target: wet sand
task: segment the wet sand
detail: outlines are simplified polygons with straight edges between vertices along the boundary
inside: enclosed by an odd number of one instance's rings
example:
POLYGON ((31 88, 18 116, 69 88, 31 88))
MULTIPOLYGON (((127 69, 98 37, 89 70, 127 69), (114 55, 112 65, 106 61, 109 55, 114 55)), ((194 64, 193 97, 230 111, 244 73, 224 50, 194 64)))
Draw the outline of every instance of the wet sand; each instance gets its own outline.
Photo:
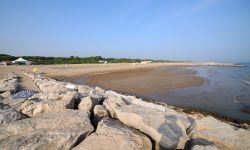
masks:
POLYGON ((8 66, 4 66, 0 65, 0 79, 2 79, 8 75, 11 72, 18 74, 21 78, 20 79, 20 87, 23 91, 25 89, 39 91, 39 90, 34 83, 30 79, 23 75, 24 72, 29 73, 33 73, 42 74, 49 77, 54 78, 61 79, 65 77, 70 77, 74 76, 83 75, 100 72, 110 72, 119 70, 123 70, 152 67, 154 66, 169 65, 177 65, 174 63, 162 63, 142 64, 122 64, 116 63, 118 64, 73 64, 53 65, 34 65, 22 66, 24 65, 18 66, 12 65, 8 66), (33 71, 36 67, 37 71, 33 72, 33 71))
POLYGON ((197 86, 202 85, 206 80, 200 77, 193 76, 196 72, 191 70, 183 69, 182 67, 172 66, 163 66, 161 67, 146 68, 138 69, 134 69, 123 71, 119 71, 113 72, 92 74, 83 76, 76 76, 68 78, 64 78, 64 82, 65 81, 71 82, 79 84, 85 84, 91 86, 99 86, 106 89, 109 89, 125 93, 133 94, 139 96, 145 97, 159 94, 169 92, 176 89, 197 86))
MULTIPOLYGON (((144 94, 147 93, 157 91, 157 88, 166 87, 167 89, 171 89, 179 87, 184 87, 189 86, 191 81, 187 80, 194 80, 191 78, 184 81, 181 77, 179 78, 183 83, 175 85, 175 79, 169 80, 170 84, 158 84, 158 82, 155 82, 154 87, 151 83, 151 87, 146 88, 147 82, 143 83, 144 81, 149 79, 155 81, 154 77, 158 76, 157 77, 162 80, 161 73, 157 76, 157 72, 149 75, 148 77, 141 77, 146 72, 152 72, 152 68, 164 67, 175 68, 178 66, 186 66, 201 65, 205 65, 204 63, 180 62, 175 63, 156 63, 142 64, 138 63, 132 64, 130 63, 104 64, 76 64, 54 65, 40 65, 18 66, 0 66, 0 79, 1 79, 8 75, 9 72, 13 72, 18 74, 22 77, 21 80, 21 86, 25 89, 34 90, 38 90, 37 88, 30 80, 23 76, 23 72, 32 73, 34 68, 37 68, 37 71, 33 73, 42 74, 49 77, 64 81, 72 81, 72 79, 77 79, 97 74, 114 73, 116 74, 110 74, 104 77, 100 76, 101 77, 99 81, 106 80, 107 77, 107 81, 102 81, 100 86, 110 89, 111 87, 104 85, 109 85, 109 82, 115 82, 123 84, 124 85, 119 85, 115 83, 112 83, 112 88, 118 90, 122 90, 128 92, 133 92, 138 90, 138 93, 144 94), (126 85, 126 77, 129 77, 133 82, 137 80, 138 86, 133 87, 132 85, 126 85), (123 78, 123 80, 119 81, 120 77, 123 73, 124 74, 121 79, 123 78), (113 77, 115 81, 108 81, 109 80, 113 80, 113 77), (123 72, 121 73, 115 73, 117 72, 123 72), (162 87, 157 87, 159 85, 162 87), (116 76, 119 78, 115 78, 116 76)), ((90 85, 98 85, 100 84, 95 84, 93 79, 90 85)), ((171 77, 168 78, 171 79, 171 77)))

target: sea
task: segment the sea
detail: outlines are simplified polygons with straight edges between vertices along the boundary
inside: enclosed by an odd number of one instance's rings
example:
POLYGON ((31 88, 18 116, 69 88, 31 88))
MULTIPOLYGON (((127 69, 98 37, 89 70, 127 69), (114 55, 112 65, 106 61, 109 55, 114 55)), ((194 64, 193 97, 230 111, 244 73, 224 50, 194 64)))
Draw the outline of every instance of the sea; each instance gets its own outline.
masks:
POLYGON ((192 67, 185 68, 188 69, 194 70, 198 73, 194 76, 199 76, 205 78, 206 82, 200 86, 180 89, 155 97, 155 99, 159 99, 161 101, 171 105, 189 108, 193 108, 197 110, 212 112, 217 114, 221 116, 224 116, 239 120, 250 121, 250 63, 245 63, 243 67, 216 67, 212 66, 192 67))

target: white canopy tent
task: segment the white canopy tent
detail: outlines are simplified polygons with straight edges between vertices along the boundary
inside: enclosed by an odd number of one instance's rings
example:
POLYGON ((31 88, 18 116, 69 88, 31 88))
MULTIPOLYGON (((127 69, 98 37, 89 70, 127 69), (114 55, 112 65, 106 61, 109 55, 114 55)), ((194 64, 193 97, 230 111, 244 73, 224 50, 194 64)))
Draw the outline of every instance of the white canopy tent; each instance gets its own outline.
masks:
POLYGON ((20 57, 21 58, 15 59, 17 60, 12 61, 12 63, 17 64, 27 64, 25 65, 30 64, 30 61, 24 59, 20 57))

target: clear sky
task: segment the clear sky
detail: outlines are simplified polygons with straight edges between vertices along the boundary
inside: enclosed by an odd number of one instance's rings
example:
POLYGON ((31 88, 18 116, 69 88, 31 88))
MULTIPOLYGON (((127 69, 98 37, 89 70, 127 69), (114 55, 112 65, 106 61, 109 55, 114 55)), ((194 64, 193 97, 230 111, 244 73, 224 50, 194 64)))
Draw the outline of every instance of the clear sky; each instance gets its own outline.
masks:
POLYGON ((71 55, 83 57, 100 55, 106 57, 150 58, 155 59, 185 60, 235 62, 250 62, 250 0, 66 0, 0 0, 0 53, 6 53, 14 55, 32 55, 55 56, 71 56, 71 55))

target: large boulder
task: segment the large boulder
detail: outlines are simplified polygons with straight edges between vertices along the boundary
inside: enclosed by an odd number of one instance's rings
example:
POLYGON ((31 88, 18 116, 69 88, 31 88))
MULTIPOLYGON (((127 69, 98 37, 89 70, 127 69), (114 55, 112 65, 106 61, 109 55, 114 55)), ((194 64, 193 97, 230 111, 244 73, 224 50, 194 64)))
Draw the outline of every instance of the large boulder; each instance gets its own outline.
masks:
POLYGON ((151 109, 164 112, 169 115, 174 115, 177 119, 182 121, 184 123, 185 127, 185 128, 189 128, 195 121, 196 120, 196 116, 194 115, 189 115, 182 112, 178 112, 171 108, 166 104, 162 105, 150 102, 148 102, 134 96, 118 94, 118 93, 111 91, 111 93, 116 95, 120 95, 121 98, 128 104, 133 104, 137 105, 151 109))
POLYGON ((93 130, 92 126, 89 119, 89 114, 85 112, 74 110, 68 110, 68 111, 57 113, 59 112, 47 113, 30 118, 21 120, 4 125, 0 126, 0 149, 60 149, 69 149, 75 146, 79 142, 86 138, 93 130))
POLYGON ((21 113, 17 111, 12 108, 7 108, 9 109, 0 109, 0 125, 3 124, 5 124, 19 120, 27 118, 27 117, 22 114, 21 113))
POLYGON ((103 104, 109 112, 111 116, 111 117, 116 118, 116 114, 115 112, 116 108, 118 108, 126 105, 129 103, 126 103, 120 94, 118 94, 115 92, 111 91, 107 91, 105 95, 105 102, 104 100, 103 104))
POLYGON ((89 96, 94 89, 90 87, 83 85, 78 85, 78 93, 83 97, 89 96))
POLYGON ((92 91, 93 94, 98 95, 104 96, 105 94, 105 90, 97 86, 98 87, 94 87, 96 88, 92 91))
POLYGON ((75 91, 69 91, 63 94, 57 93, 52 93, 42 94, 44 93, 37 94, 27 100, 26 100, 19 106, 19 110, 24 114, 25 114, 29 116, 34 116, 41 113, 50 112, 60 112, 65 111, 68 109, 73 109, 75 106, 76 101, 78 98, 78 93, 75 91), (48 99, 43 99, 43 98, 47 98, 48 99))
MULTIPOLYGON (((77 98, 77 92, 71 92, 67 95, 68 94, 63 95, 60 99, 39 99, 39 97, 32 97, 32 99, 23 99, 11 100, 13 99, 5 100, 4 102, 19 111, 31 117, 36 115, 39 114, 47 112, 60 112, 68 110, 66 109, 74 108, 75 102, 77 98)), ((47 97, 49 96, 45 96, 43 97, 47 97)))
POLYGON ((31 97, 27 98, 21 98, 15 99, 7 98, 3 100, 2 99, 2 103, 7 104, 12 107, 21 112, 31 117, 36 115, 39 114, 47 112, 59 112, 64 111, 68 109, 74 109, 75 107, 76 102, 79 98, 79 94, 76 90, 75 92, 75 86, 72 90, 72 85, 68 83, 61 82, 38 75, 30 74, 25 74, 30 77, 31 77, 36 84, 40 88, 41 92, 36 94, 31 97))
POLYGON ((9 98, 10 98, 12 94, 11 95, 11 91, 6 91, 1 94, 0 95, 2 98, 2 99, 9 98))
POLYGON ((194 141, 198 139, 200 142, 204 141, 208 141, 215 144, 219 147, 226 149, 234 150, 235 149, 242 150, 246 150, 250 149, 250 131, 248 130, 236 127, 233 126, 218 120, 214 118, 209 116, 210 117, 205 117, 201 119, 196 121, 196 125, 193 131, 192 132, 192 141, 194 141))
POLYGON ((152 146, 151 142, 149 138, 138 131, 134 129, 128 127, 124 125, 117 121, 110 119, 106 119, 102 120, 98 125, 96 132, 87 137, 87 138, 76 147, 75 146, 74 150, 101 150, 99 149, 106 150, 151 150, 152 146))
POLYGON ((157 104, 150 102, 143 101, 143 100, 134 96, 127 95, 123 95, 113 91, 107 91, 106 94, 106 96, 113 105, 110 106, 113 106, 115 108, 114 106, 117 104, 120 106, 131 104, 139 105, 140 106, 155 110, 164 112, 168 114, 168 115, 172 115, 176 116, 179 120, 182 120, 185 125, 186 128, 193 124, 195 119, 193 115, 188 115, 184 113, 180 112, 177 112, 173 109, 169 108, 166 104, 162 105, 157 104))
POLYGON ((10 91, 13 92, 17 90, 18 80, 19 77, 15 74, 9 74, 7 77, 1 80, 0 81, 0 91, 1 93, 6 91, 10 91))
POLYGON ((60 109, 58 109, 58 107, 58 105, 56 105, 57 107, 52 107, 55 105, 53 104, 55 103, 51 103, 50 101, 35 99, 37 100, 28 100, 24 101, 20 107, 19 108, 20 111, 24 114, 28 116, 32 117, 38 114, 41 114, 47 112, 58 112, 66 110, 63 108, 65 107, 60 107, 60 109), (55 108, 56 108, 57 108, 56 110, 55 108))
POLYGON ((1 101, 0 104, 0 110, 2 110, 10 108, 9 105, 3 104, 1 101))
POLYGON ((94 108, 93 112, 94 114, 94 118, 95 116, 96 120, 100 120, 105 117, 109 116, 107 109, 102 105, 96 105, 94 108))
POLYGON ((121 96, 127 103, 134 104, 145 107, 152 109, 155 109, 161 111, 166 111, 166 107, 152 103, 144 101, 141 99, 134 97, 136 96, 122 95, 120 93, 121 96))
POLYGON ((92 95, 90 96, 89 96, 82 98, 78 106, 78 109, 81 110, 91 112, 93 111, 94 106, 100 104, 103 99, 103 97, 98 95, 92 95))
POLYGON ((20 111, 20 108, 21 106, 27 99, 24 98, 16 99, 15 100, 10 98, 5 98, 7 99, 4 99, 0 102, 6 105, 8 105, 18 111, 20 111))
POLYGON ((119 95, 112 93, 106 93, 106 100, 102 103, 110 113, 112 117, 117 118, 123 123, 131 127, 138 129, 144 133, 148 135, 163 147, 170 149, 183 149, 186 143, 189 138, 186 132, 187 128, 188 120, 179 119, 178 115, 169 114, 164 111, 147 107, 143 107, 142 105, 128 104, 121 95, 119 95))

